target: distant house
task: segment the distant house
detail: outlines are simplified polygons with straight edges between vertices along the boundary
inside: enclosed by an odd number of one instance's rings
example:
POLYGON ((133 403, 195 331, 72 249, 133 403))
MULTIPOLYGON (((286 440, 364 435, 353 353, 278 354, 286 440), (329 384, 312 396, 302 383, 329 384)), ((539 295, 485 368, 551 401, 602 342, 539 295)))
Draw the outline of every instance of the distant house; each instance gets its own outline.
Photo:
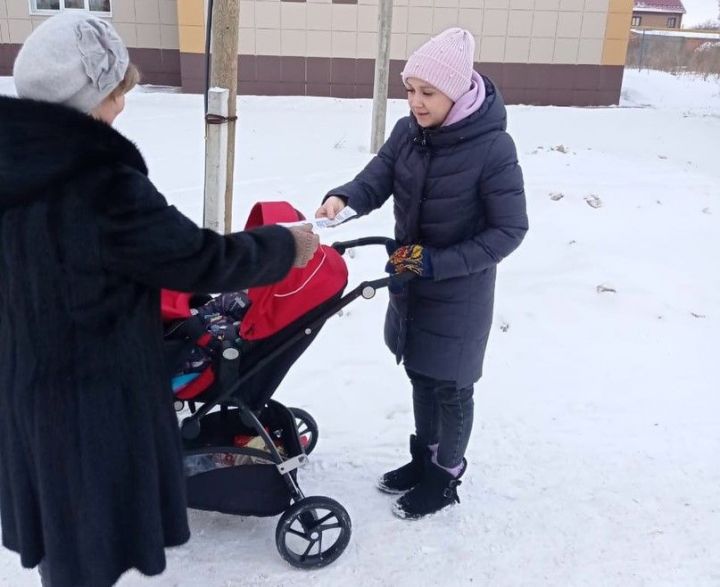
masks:
POLYGON ((631 27, 636 28, 669 29, 677 29, 681 28, 682 18, 686 11, 681 0, 634 0, 631 27))

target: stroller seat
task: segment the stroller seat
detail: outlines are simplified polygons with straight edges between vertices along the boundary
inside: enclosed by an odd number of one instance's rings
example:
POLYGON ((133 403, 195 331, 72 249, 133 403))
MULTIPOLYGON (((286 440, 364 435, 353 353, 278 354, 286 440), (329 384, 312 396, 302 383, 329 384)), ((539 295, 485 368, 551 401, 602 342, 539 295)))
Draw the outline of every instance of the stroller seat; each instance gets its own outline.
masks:
MULTIPOLYGON (((331 247, 322 245, 305 267, 291 269, 284 279, 275 284, 252 287, 245 292, 221 295, 217 298, 199 297, 195 294, 163 290, 161 300, 162 316, 165 327, 166 358, 176 398, 182 401, 213 402, 242 378, 253 366, 261 363, 279 346, 325 312, 324 307, 340 297, 348 281, 348 269, 340 254, 331 247), (210 304, 211 313, 231 317, 232 328, 214 332, 213 325, 197 313, 204 305, 210 304), (186 363, 199 348, 207 360, 195 369, 188 369, 186 363), (223 356, 231 348, 234 360, 224 361, 223 356), (228 302, 229 296, 243 298, 234 306, 228 302)), ((262 371, 248 378, 235 393, 255 409, 260 409, 271 396, 291 366, 312 341, 314 337, 305 337, 300 343, 269 361, 262 371)), ((246 229, 281 222, 291 222, 305 219, 287 202, 265 202, 254 205, 247 222, 246 229)))
POLYGON ((161 293, 161 307, 165 326, 164 331, 166 350, 173 392, 179 400, 193 400, 215 383, 219 357, 226 348, 240 349, 244 343, 239 333, 240 323, 250 304, 247 294, 243 291, 225 294, 214 298, 207 296, 198 296, 164 289, 161 293))

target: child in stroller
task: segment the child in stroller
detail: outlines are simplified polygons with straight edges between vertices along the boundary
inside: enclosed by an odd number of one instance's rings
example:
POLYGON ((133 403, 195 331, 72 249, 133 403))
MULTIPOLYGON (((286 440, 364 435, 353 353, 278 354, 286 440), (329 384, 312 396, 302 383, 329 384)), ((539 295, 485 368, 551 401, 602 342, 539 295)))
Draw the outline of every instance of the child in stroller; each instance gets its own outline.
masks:
MULTIPOLYGON (((218 297, 212 298, 196 308, 192 307, 192 301, 198 302, 198 298, 191 298, 189 311, 194 318, 214 340, 219 342, 226 341, 238 347, 243 343, 240 334, 240 324, 249 307, 250 302, 247 290, 222 294, 218 297)), ((179 371, 172 376, 172 384, 173 392, 177 393, 199 377, 212 364, 214 353, 213 347, 206 344, 196 344, 191 348, 179 371)), ((174 336, 174 328, 188 327, 181 322, 175 326, 171 325, 166 329, 165 338, 174 336)), ((163 292, 163 303, 165 307, 170 302, 171 292, 163 292)))
MULTIPOLYGON (((348 271, 343 259, 332 247, 321 246, 306 266, 294 269, 279 283, 213 298, 168 290, 163 291, 161 300, 166 342, 165 350, 176 399, 180 401, 206 402, 215 400, 238 382, 238 366, 230 368, 220 357, 238 358, 242 353, 239 370, 243 371, 275 349, 279 342, 297 331, 299 322, 319 313, 322 304, 341 295, 347 283, 348 271)), ((272 395, 289 368, 316 335, 315 330, 312 337, 307 337, 292 349, 288 349, 274 361, 273 368, 255 374, 235 395, 258 408, 272 395)), ((252 209, 246 228, 281 222, 295 222, 304 218, 292 206, 284 202, 259 203, 252 209)))

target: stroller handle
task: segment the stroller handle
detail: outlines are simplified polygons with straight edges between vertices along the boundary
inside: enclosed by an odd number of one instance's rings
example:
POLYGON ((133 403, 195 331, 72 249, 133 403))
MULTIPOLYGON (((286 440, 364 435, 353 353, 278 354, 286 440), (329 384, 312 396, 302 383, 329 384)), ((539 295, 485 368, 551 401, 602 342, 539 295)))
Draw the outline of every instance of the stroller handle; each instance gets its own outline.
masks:
MULTIPOLYGON (((399 287, 417 277, 413 272, 404 272, 399 274, 395 274, 379 279, 362 283, 358 291, 363 291, 368 287, 374 290, 392 286, 399 287)), ((344 255, 347 249, 364 246, 373 245, 380 245, 385 246, 396 241, 392 238, 376 236, 374 237, 365 237, 353 240, 333 243, 332 248, 337 251, 340 255, 344 255)))
POLYGON ((386 287, 402 287, 402 285, 417 278, 417 275, 411 272, 402 272, 404 273, 395 274, 375 280, 361 283, 361 286, 369 286, 375 289, 380 289, 386 287))
MULTIPOLYGON (((207 402, 190 416, 184 419, 181 427, 183 437, 187 439, 195 439, 200 433, 200 420, 216 406, 224 402, 229 401, 240 387, 269 363, 304 338, 317 332, 328 318, 337 313, 358 298, 370 299, 376 296, 377 289, 401 287, 418 276, 411 272, 403 272, 398 274, 389 275, 382 278, 362 282, 351 291, 329 303, 321 315, 302 325, 300 329, 281 344, 268 356, 255 363, 242 377, 212 400, 207 402)), ((344 254, 346 249, 366 245, 383 245, 392 240, 386 237, 367 237, 351 241, 334 243, 332 247, 340 254, 344 254)), ((231 402, 241 408, 244 404, 236 397, 231 402)))
POLYGON ((353 240, 333 243, 332 248, 336 250, 340 255, 344 255, 347 249, 364 246, 373 245, 381 245, 385 246, 389 243, 393 242, 393 239, 386 237, 365 237, 353 240))

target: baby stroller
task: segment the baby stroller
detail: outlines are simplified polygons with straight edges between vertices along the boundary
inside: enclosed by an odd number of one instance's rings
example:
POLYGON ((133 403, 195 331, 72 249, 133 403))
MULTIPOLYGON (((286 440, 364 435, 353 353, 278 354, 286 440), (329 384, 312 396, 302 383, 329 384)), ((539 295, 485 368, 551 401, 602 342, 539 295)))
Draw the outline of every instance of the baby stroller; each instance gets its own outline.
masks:
MULTIPOLYGON (((300 408, 288 408, 271 397, 295 361, 312 342, 327 319, 359 297, 371 299, 378 289, 389 285, 391 277, 365 282, 343 296, 348 275, 342 256, 346 249, 372 244, 385 245, 387 238, 373 237, 320 247, 306 268, 292 270, 282 283, 248 290, 250 305, 239 326, 239 337, 214 338, 193 313, 192 306, 206 301, 187 294, 164 291, 162 300, 168 362, 176 373, 194 347, 199 345, 208 349, 213 361, 191 381, 176 391, 176 410, 184 409, 186 402, 191 412, 181 423, 189 507, 235 515, 280 516, 276 529, 276 545, 282 557, 292 565, 301 568, 322 568, 338 558, 349 543, 352 523, 343 505, 325 496, 306 497, 301 490, 296 476, 317 443, 318 427, 312 416, 300 408)), ((246 227, 300 220, 297 212, 286 202, 256 204, 246 227)))

